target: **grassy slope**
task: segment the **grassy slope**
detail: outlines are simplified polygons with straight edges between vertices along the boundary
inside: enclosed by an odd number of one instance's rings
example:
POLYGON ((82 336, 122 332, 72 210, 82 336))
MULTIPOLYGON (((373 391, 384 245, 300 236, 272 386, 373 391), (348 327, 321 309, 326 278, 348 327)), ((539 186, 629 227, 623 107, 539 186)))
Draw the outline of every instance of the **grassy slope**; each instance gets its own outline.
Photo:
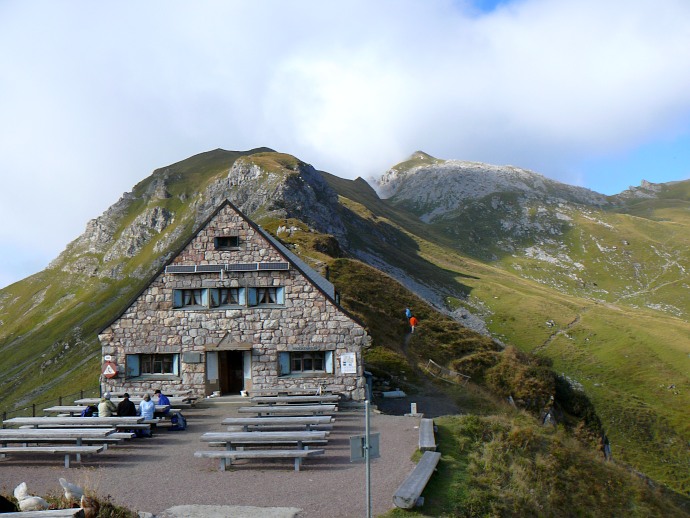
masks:
POLYGON ((604 460, 599 452, 583 448, 578 441, 561 429, 536 426, 531 417, 515 412, 491 416, 452 416, 436 419, 438 444, 442 455, 437 474, 433 476, 424 493, 425 503, 421 510, 411 512, 399 510, 392 511, 386 516, 456 516, 469 517, 492 516, 594 516, 611 517, 688 516, 688 501, 652 488, 624 467, 604 460))
POLYGON ((530 264, 532 268, 541 268, 539 282, 517 276, 499 262, 493 266, 462 255, 446 235, 438 237, 438 230, 397 212, 389 205, 379 200, 360 183, 327 178, 342 196, 356 199, 360 203, 346 202, 347 207, 374 225, 383 224, 415 242, 403 250, 370 243, 387 259, 421 281, 444 288, 448 294, 464 292, 470 297, 461 303, 479 306, 487 316, 488 325, 493 335, 524 350, 544 355, 553 361, 555 370, 582 384, 587 394, 594 402, 611 440, 613 455, 679 492, 690 492, 690 434, 686 412, 690 405, 690 374, 688 368, 690 325, 685 321, 658 311, 628 305, 631 301, 642 307, 666 290, 681 307, 687 291, 677 274, 682 271, 682 252, 687 249, 687 235, 681 236, 683 224, 665 223, 661 228, 648 219, 640 221, 637 216, 598 214, 583 221, 566 239, 588 241, 581 259, 594 262, 590 269, 595 277, 587 280, 590 284, 604 284, 606 291, 597 303, 575 282, 561 292, 552 288, 543 279, 564 277, 559 270, 547 271, 550 266, 530 264), (675 277, 653 277, 645 273, 663 265, 676 270, 675 277), (605 271, 617 254, 631 254, 634 260, 622 262, 612 271, 605 271), (637 280, 636 290, 627 290, 620 278, 637 280), (612 217, 620 231, 613 233, 603 218, 612 217), (627 272, 631 262, 650 267, 627 272), (595 240, 602 244, 605 252, 600 252, 595 240), (621 235, 631 244, 623 246, 621 235))
MULTIPOLYGON (((461 387, 438 385, 435 390, 447 392, 468 415, 446 417, 434 420, 439 428, 437 438, 443 460, 424 493, 426 501, 421 511, 392 511, 391 516, 556 516, 566 512, 573 516, 683 516, 690 508, 690 501, 667 492, 653 489, 623 465, 605 461, 584 429, 577 428, 575 436, 563 429, 539 426, 535 415, 518 411, 488 393, 485 388, 472 383, 461 387)), ((411 392, 425 382, 418 368, 420 359, 432 357, 441 363, 449 357, 459 358, 480 351, 496 350, 490 341, 462 327, 444 315, 440 314, 388 276, 357 261, 338 259, 331 263, 332 278, 342 295, 343 304, 365 322, 374 340, 373 346, 365 355, 366 367, 379 376, 394 376, 397 385, 411 392), (406 326, 400 316, 400 305, 415 307, 423 322, 406 347, 406 326)))
POLYGON ((156 251, 156 244, 167 235, 179 230, 179 237, 171 245, 172 250, 181 243, 192 228, 195 215, 191 213, 192 202, 210 182, 226 172, 238 157, 269 150, 263 148, 246 152, 210 151, 158 170, 134 187, 132 199, 118 221, 114 239, 116 240, 142 210, 156 206, 163 206, 175 214, 175 221, 160 235, 154 236, 136 257, 124 260, 124 279, 118 281, 66 272, 63 268, 81 257, 96 258, 100 270, 105 271, 120 264, 121 258, 104 264, 101 256, 84 250, 77 250, 74 242, 67 246, 68 255, 51 268, 27 278, 0 291, 0 410, 10 409, 16 405, 25 405, 33 401, 47 401, 83 388, 97 387, 100 370, 100 346, 96 334, 148 281, 165 251, 156 251), (171 197, 163 199, 150 199, 146 193, 153 182, 164 177, 171 197))

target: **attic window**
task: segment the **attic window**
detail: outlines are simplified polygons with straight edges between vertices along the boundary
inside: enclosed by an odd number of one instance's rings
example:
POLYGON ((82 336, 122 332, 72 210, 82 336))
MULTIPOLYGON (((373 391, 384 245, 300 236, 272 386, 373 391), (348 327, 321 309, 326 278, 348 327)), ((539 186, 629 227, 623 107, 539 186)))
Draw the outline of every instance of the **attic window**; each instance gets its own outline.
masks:
POLYGON ((240 247, 240 243, 239 236, 222 236, 214 238, 214 243, 215 249, 219 250, 223 250, 236 249, 240 247))

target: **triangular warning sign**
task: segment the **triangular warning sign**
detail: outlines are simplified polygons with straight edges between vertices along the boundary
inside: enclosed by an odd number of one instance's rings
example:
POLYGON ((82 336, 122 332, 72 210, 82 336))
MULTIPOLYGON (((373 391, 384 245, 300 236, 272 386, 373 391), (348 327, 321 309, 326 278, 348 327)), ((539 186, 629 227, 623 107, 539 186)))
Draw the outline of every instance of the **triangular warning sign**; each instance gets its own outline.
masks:
POLYGON ((113 368, 112 365, 108 364, 105 368, 103 372, 103 374, 107 375, 116 374, 116 372, 113 368))

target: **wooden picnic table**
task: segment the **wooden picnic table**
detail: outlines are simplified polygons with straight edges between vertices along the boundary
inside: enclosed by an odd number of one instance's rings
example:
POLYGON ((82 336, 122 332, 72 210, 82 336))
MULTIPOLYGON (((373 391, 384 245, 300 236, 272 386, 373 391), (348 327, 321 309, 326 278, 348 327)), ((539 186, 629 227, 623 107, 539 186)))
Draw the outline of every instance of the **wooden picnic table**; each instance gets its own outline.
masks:
MULTIPOLYGON (((171 406, 176 405, 180 405, 191 404, 197 399, 189 396, 173 396, 168 398, 170 401, 171 406)), ((75 405, 98 405, 102 398, 83 398, 75 400, 75 405)), ((143 401, 143 397, 129 397, 130 401, 136 405, 143 401)), ((125 398, 115 397, 111 397, 111 401, 116 404, 122 401, 125 398)), ((153 397, 154 404, 156 401, 153 397)))
POLYGON ((100 428, 89 427, 85 428, 38 428, 0 429, 0 443, 5 444, 9 442, 32 442, 31 439, 45 440, 54 438, 59 439, 74 439, 77 445, 81 445, 84 438, 104 438, 111 434, 116 432, 116 428, 100 428))
POLYGON ((226 449, 232 450, 239 446, 254 445, 268 446, 283 445, 287 443, 296 443, 298 449, 302 449, 306 447, 306 443, 310 443, 317 442, 322 443, 326 441, 329 432, 323 431, 253 431, 249 432, 210 432, 204 433, 201 437, 202 442, 225 443, 226 449))
MULTIPOLYGON (((125 393, 130 394, 130 397, 143 397, 147 393, 151 394, 151 391, 121 390, 116 391, 112 390, 108 392, 110 392, 111 396, 116 397, 123 397, 125 393)), ((173 396, 178 396, 182 397, 187 396, 192 396, 192 389, 185 389, 183 390, 168 390, 164 392, 166 396, 170 397, 173 396)))
MULTIPOLYGON (((43 411, 46 413, 57 413, 62 414, 66 413, 72 416, 79 415, 84 409, 86 405, 57 405, 51 407, 45 408, 43 411)), ((165 411, 170 409, 170 406, 166 405, 155 405, 155 413, 164 413, 165 411)), ((138 405, 136 402, 135 405, 138 411, 138 405)))
POLYGON ((273 426, 278 427, 291 427, 300 426, 306 428, 306 430, 311 430, 313 426, 324 425, 330 424, 334 419, 330 416, 317 416, 286 416, 264 417, 238 417, 226 418, 222 420, 221 425, 241 426, 245 432, 248 431, 250 426, 255 427, 273 426))
POLYGON ((332 403, 336 403, 340 400, 340 396, 336 394, 327 394, 325 395, 301 395, 269 396, 253 396, 251 399, 252 402, 258 404, 311 404, 332 403))
POLYGON ((238 413, 252 413, 258 416, 267 415, 310 415, 320 415, 334 413, 337 405, 330 404, 298 405, 260 405, 239 407, 238 413))
POLYGON ((3 421, 3 425, 22 426, 31 426, 35 428, 46 428, 69 427, 75 428, 106 427, 113 427, 120 428, 135 424, 139 424, 144 421, 144 417, 140 416, 131 416, 123 417, 114 416, 110 417, 16 417, 3 421))
POLYGON ((332 393, 328 391, 320 391, 316 388, 312 389, 288 388, 277 388, 264 389, 249 389, 248 391, 252 396, 267 395, 319 395, 321 394, 326 395, 332 393))
POLYGON ((95 448, 83 445, 83 439, 105 439, 110 435, 117 432, 116 428, 37 428, 0 429, 0 442, 3 446, 0 450, 0 454, 30 452, 65 453, 65 467, 69 467, 69 453, 75 454, 77 461, 81 461, 81 450, 85 453, 98 452, 103 450, 103 446, 95 448), (48 451, 51 447, 27 446, 32 442, 64 442, 71 440, 75 440, 76 448, 70 451, 58 451, 60 447, 53 447, 53 451, 48 451), (23 449, 7 447, 7 443, 24 443, 23 449))

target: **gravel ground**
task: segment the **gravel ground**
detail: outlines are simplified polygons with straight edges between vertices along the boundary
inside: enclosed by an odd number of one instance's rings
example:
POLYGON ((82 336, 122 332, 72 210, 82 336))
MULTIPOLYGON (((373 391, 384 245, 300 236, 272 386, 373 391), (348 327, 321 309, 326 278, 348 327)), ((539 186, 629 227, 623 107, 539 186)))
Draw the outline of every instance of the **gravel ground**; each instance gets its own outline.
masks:
MULTIPOLYGON (((349 437, 364 433, 364 408, 342 408, 336 415, 336 421, 324 455, 306 459, 300 472, 294 472, 292 459, 256 460, 239 460, 225 472, 219 472, 219 460, 194 458, 194 451, 209 447, 198 439, 206 431, 223 431, 225 427, 219 424, 222 418, 237 415, 237 407, 248 403, 246 398, 222 397, 201 402, 194 408, 183 411, 189 423, 186 431, 176 432, 162 430, 150 438, 135 439, 109 448, 106 452, 84 457, 81 465, 73 461, 71 469, 65 469, 61 455, 33 460, 24 456, 0 460, 0 493, 11 494, 18 484, 25 481, 32 495, 60 494, 59 476, 104 496, 110 495, 114 503, 156 515, 174 506, 203 505, 223 505, 298 508, 298 517, 357 517, 366 515, 366 491, 365 466, 361 463, 350 463, 349 437)), ((392 495, 415 465, 410 459, 418 444, 418 418, 371 412, 371 431, 380 433, 380 458, 373 460, 371 466, 372 504, 374 517, 392 508, 392 495)), ((410 406, 408 402, 397 401, 397 413, 410 406)))

